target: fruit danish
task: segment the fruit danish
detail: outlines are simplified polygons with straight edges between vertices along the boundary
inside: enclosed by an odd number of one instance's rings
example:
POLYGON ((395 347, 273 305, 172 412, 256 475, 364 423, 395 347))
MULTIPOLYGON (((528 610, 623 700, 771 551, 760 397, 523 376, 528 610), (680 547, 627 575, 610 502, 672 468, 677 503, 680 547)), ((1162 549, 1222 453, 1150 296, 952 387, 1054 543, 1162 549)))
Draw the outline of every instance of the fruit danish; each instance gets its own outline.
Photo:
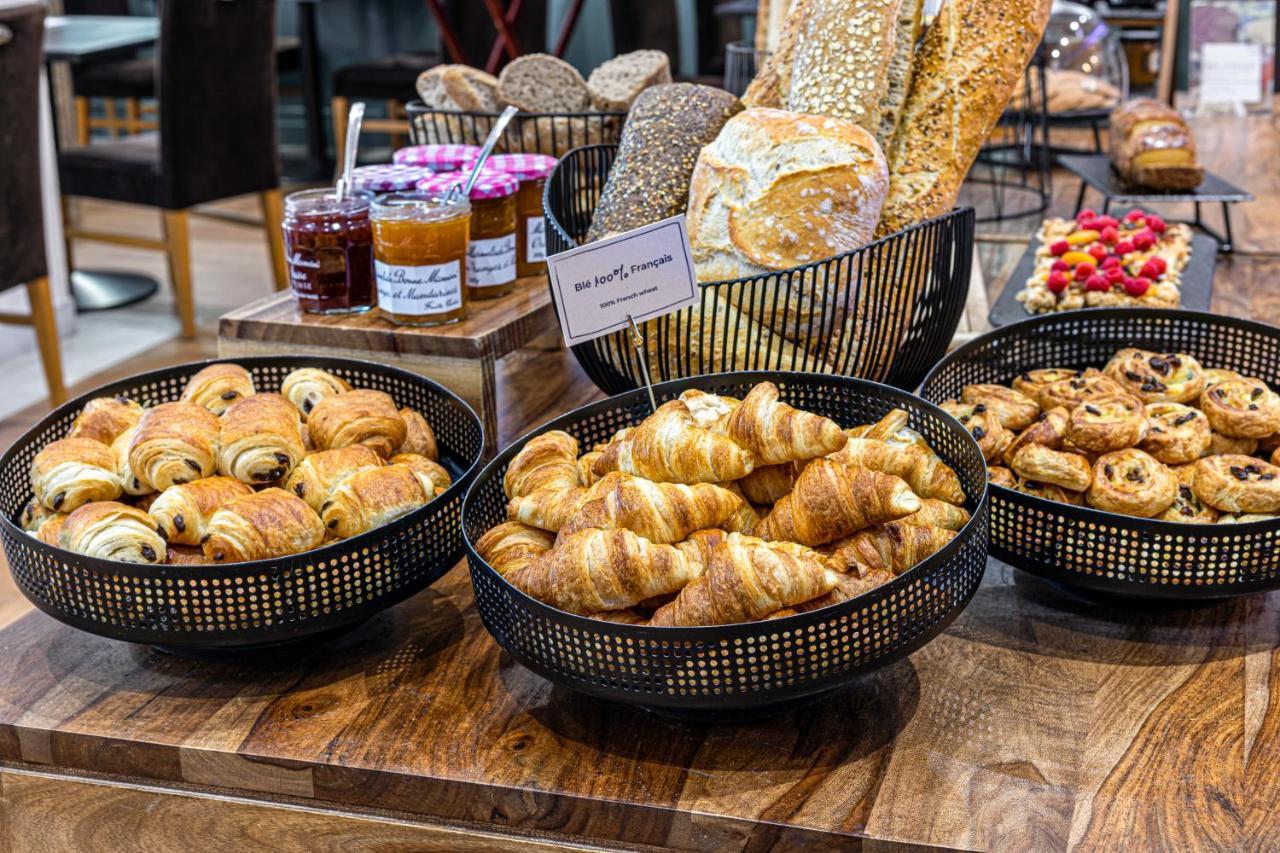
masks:
POLYGON ((1173 504, 1177 491, 1177 480, 1168 468, 1148 454, 1133 447, 1104 454, 1094 464, 1093 481, 1086 495, 1089 505, 1098 509, 1130 515, 1151 518, 1162 514, 1173 504))

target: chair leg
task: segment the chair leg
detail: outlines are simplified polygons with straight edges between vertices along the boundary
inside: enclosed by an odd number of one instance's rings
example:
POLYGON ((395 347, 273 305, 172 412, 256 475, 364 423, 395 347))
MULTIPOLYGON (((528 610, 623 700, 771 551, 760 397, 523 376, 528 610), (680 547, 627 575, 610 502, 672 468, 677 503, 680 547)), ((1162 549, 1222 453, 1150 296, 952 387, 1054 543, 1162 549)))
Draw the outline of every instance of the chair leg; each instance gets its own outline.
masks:
POLYGON ((32 322, 36 335, 51 402, 55 406, 60 405, 66 398, 60 354, 59 340, 53 303, 47 277, 41 277, 26 284, 30 303, 32 322))
MULTIPOLYGON (((392 99, 385 101, 385 107, 388 120, 396 120, 404 117, 404 111, 399 101, 392 99)), ((392 149, 395 150, 406 146, 406 137, 403 133, 392 132, 390 135, 392 149)))
POLYGON ((82 147, 87 146, 90 141, 91 130, 90 123, 90 108, 89 99, 84 96, 75 96, 75 102, 76 132, 77 144, 82 147))
POLYGON ((342 157, 346 142, 346 132, 349 109, 349 100, 344 97, 334 96, 331 100, 331 111, 334 131, 335 149, 335 180, 340 176, 343 168, 342 157))
POLYGON ((104 98, 103 100, 107 126, 112 139, 114 140, 119 138, 119 126, 118 114, 116 108, 116 102, 114 98, 104 98))
POLYGON ((74 224, 72 201, 70 196, 62 195, 60 199, 61 203, 64 247, 67 269, 74 270, 73 253, 74 241, 71 235, 74 224))
POLYGON ((281 226, 283 215, 281 196, 279 188, 261 192, 260 197, 265 233, 272 260, 275 291, 284 290, 289 285, 283 242, 283 234, 281 226))
POLYGON ((187 210, 163 210, 163 219, 167 258, 183 337, 188 339, 196 337, 196 329, 190 258, 187 210))
POLYGON ((126 132, 131 135, 140 133, 142 129, 141 124, 141 113, 139 100, 135 98, 127 98, 125 101, 125 120, 126 132))

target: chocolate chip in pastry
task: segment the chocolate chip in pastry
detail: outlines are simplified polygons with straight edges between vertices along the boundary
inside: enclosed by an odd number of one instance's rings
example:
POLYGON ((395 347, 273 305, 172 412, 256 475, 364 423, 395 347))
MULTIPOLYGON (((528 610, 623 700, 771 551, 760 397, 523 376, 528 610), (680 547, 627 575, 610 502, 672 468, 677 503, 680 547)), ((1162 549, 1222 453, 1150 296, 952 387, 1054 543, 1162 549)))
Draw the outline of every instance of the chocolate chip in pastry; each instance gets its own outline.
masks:
POLYGON ((202 545, 204 554, 218 564, 275 558, 304 552, 320 546, 324 540, 324 528, 317 514, 299 498, 278 488, 269 488, 232 500, 214 513, 208 524, 206 537, 202 545))
POLYGON ((986 460, 991 462, 997 459, 1012 442, 1014 438, 1013 434, 1002 426, 997 415, 983 404, 969 404, 952 400, 942 403, 940 408, 952 415, 976 440, 986 460))
POLYGON ((1050 368, 1027 371, 1014 378, 1011 384, 1013 389, 1036 401, 1044 410, 1053 406, 1046 406, 1041 397, 1042 392, 1049 386, 1060 381, 1081 378, 1091 375, 1100 375, 1101 372, 1093 368, 1078 370, 1067 368, 1050 368))
POLYGON ((142 510, 113 501, 105 501, 82 506, 68 516, 59 533, 59 546, 68 550, 91 557, 133 563, 163 563, 166 558, 166 544, 157 531, 153 520, 142 510))
POLYGON ((90 438, 68 438, 52 442, 37 453, 32 462, 30 473, 33 493, 43 506, 53 511, 70 512, 90 502, 114 500, 122 494, 122 486, 117 472, 116 459, 109 446, 90 438))
POLYGON ((242 366, 230 363, 220 363, 210 365, 202 369, 189 379, 182 392, 180 400, 198 405, 217 415, 221 415, 233 404, 255 394, 254 382, 249 372, 242 366))
POLYGON ((1177 491, 1173 504, 1159 518, 1165 521, 1184 523, 1209 524, 1217 522, 1220 516, 1219 511, 1201 501, 1195 494, 1192 486, 1196 468, 1195 464, 1183 464, 1172 470, 1177 482, 1177 491))
POLYGON ((1135 446, 1145 438, 1148 431, 1147 415, 1144 405, 1134 397, 1125 393, 1093 397, 1078 405, 1070 412, 1066 440, 1073 446, 1098 453, 1102 453, 1135 446))
POLYGON ((1001 455, 1005 465, 1009 465, 1014 455, 1024 446, 1031 444, 1042 445, 1056 450, 1060 448, 1067 433, 1069 414, 1066 408, 1059 407, 1041 412, 1037 420, 1020 432, 1001 455))
POLYGON ((1040 403, 1043 409, 1062 407, 1070 411, 1080 404, 1099 397, 1124 393, 1124 389, 1112 379, 1096 371, 1085 371, 1082 375, 1053 382, 1043 388, 1040 393, 1040 403))
POLYGON ((435 435, 430 425, 422 415, 414 409, 406 407, 400 409, 399 413, 406 425, 406 435, 397 452, 419 455, 433 461, 438 461, 438 449, 435 435))
POLYGON ((110 446, 118 436, 138 423, 144 411, 142 405, 125 396, 95 398, 88 402, 74 420, 67 437, 89 438, 110 446))
POLYGON ((137 430, 136 425, 120 434, 112 444, 111 449, 116 458, 118 475, 121 482, 124 493, 129 496, 138 497, 150 494, 154 494, 156 490, 148 483, 144 483, 139 477, 135 476, 129 464, 129 450, 137 430))
POLYGON ((1088 488, 1093 478, 1088 460, 1077 454, 1054 450, 1043 445, 1029 444, 1020 449, 1012 460, 1012 469, 1019 477, 1044 484, 1053 484, 1072 491, 1081 492, 1088 488))
POLYGON ((1166 402, 1189 403, 1199 398, 1205 387, 1204 371, 1195 358, 1184 354, 1161 354, 1135 348, 1125 348, 1116 353, 1104 369, 1105 374, 1144 402, 1166 402))
POLYGON ((293 403, 305 419, 309 416, 313 408, 323 399, 351 391, 351 385, 338 376, 318 368, 302 368, 289 373, 282 383, 280 393, 293 403))
POLYGON ((385 460, 394 454, 404 441, 407 431, 405 423, 390 396, 380 391, 369 389, 360 389, 324 398, 315 404, 308 418, 308 427, 312 441, 320 451, 360 444, 368 446, 385 460))
POLYGON ((1226 454, 1247 455, 1253 455, 1258 449, 1258 440, 1251 438, 1234 438, 1225 436, 1216 432, 1211 433, 1209 446, 1201 456, 1206 457, 1226 454))
POLYGON ((998 465, 993 465, 988 468, 988 479, 991 484, 1009 488, 1015 488, 1018 481, 1017 478, 1009 468, 998 465))
POLYGON ((219 473, 256 486, 282 483, 306 454, 302 439, 300 418, 294 406, 280 394, 264 393, 246 398, 229 407, 222 417, 218 461, 219 473))
POLYGON ((418 454, 405 452, 392 456, 388 463, 406 465, 418 475, 424 486, 429 488, 434 496, 444 492, 453 482, 446 468, 434 461, 418 454))
POLYGON ((1192 488, 1201 501, 1223 512, 1236 513, 1274 513, 1280 511, 1280 468, 1252 457, 1239 455, 1221 455, 1202 459, 1196 462, 1192 488))
POLYGON ((983 404, 997 416, 1002 426, 1009 430, 1020 431, 1032 424, 1041 412, 1038 402, 1033 398, 1016 390, 995 384, 974 384, 963 387, 960 401, 971 404, 983 404))
POLYGON ((129 448, 129 468, 142 484, 160 492, 176 485, 213 475, 217 467, 218 446, 221 421, 211 411, 192 403, 179 401, 159 405, 145 411, 129 448))
POLYGON ((382 467, 384 461, 369 447, 358 445, 309 454, 294 469, 284 485, 285 490, 299 497, 318 514, 322 505, 334 487, 346 477, 364 470, 382 467))
POLYGON ((1169 465, 1184 465, 1200 458, 1210 446, 1212 432, 1207 417, 1198 410, 1179 403, 1159 402, 1147 405, 1148 432, 1140 447, 1159 461, 1169 465))
POLYGON ((171 544, 199 545, 206 534, 209 521, 217 510, 232 500, 253 493, 250 487, 236 479, 224 476, 215 476, 172 487, 159 495, 147 510, 161 535, 171 544))
POLYGON ((1050 500, 1055 502, 1080 506, 1085 502, 1083 493, 1068 490, 1054 484, 1042 483, 1036 481, 1019 479, 1012 488, 1016 491, 1050 500))
POLYGON ((1261 380, 1254 378, 1225 379, 1200 395, 1200 405, 1214 431, 1229 437, 1261 439, 1280 431, 1280 396, 1275 393, 1261 380))
POLYGON ((1161 515, 1172 505, 1177 493, 1177 480, 1168 468, 1143 451, 1131 447, 1105 454, 1094 464, 1093 482, 1086 496, 1089 505, 1098 509, 1122 514, 1149 518, 1161 515))
POLYGON ((324 527, 330 534, 344 539, 375 529, 422 507, 434 497, 435 493, 412 468, 406 465, 393 464, 380 468, 362 471, 343 480, 333 489, 323 506, 321 516, 324 527))

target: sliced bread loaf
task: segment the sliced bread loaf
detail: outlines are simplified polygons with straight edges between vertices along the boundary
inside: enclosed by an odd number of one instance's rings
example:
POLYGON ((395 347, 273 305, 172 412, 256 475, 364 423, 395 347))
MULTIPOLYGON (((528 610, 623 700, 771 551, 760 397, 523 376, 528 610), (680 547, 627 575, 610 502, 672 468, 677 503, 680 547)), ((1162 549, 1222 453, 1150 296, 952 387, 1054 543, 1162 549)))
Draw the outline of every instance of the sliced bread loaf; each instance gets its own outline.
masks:
POLYGON ((436 109, 444 109, 474 112, 493 112, 498 110, 496 91, 498 84, 498 79, 482 71, 465 65, 447 64, 434 67, 423 72, 418 78, 416 85, 417 92, 426 106, 436 109))
POLYGON ((662 50, 639 50, 618 56, 601 64, 590 75, 587 82, 593 105, 597 110, 626 112, 641 92, 650 86, 672 83, 669 59, 662 50))
POLYGON ((530 113, 575 113, 587 111, 590 107, 590 94, 582 77, 572 65, 548 54, 531 54, 514 59, 500 73, 497 94, 500 102, 530 113))

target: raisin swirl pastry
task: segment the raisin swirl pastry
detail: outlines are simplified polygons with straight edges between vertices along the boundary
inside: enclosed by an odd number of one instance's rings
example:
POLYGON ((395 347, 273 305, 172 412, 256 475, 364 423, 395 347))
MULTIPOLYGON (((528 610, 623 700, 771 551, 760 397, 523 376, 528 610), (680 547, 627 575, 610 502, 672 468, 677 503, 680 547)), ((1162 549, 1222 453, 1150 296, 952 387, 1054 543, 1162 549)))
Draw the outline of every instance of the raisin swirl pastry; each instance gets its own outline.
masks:
POLYGON ((1050 409, 1041 398, 1041 394, 1048 386, 1061 381, 1081 378, 1091 375, 1100 375, 1100 371, 1090 368, 1082 371, 1068 368, 1049 368, 1028 371, 1021 374, 1012 380, 1013 389, 1036 401, 1042 409, 1050 409))
POLYGON ((1030 444, 1021 448, 1013 458, 1012 469, 1019 476, 1027 480, 1059 486, 1070 491, 1081 492, 1089 488, 1092 478, 1091 468, 1087 459, 1077 454, 1059 451, 1040 445, 1030 444))
POLYGON ((301 420, 295 407, 281 395, 263 392, 233 404, 222 416, 218 460, 218 473, 252 485, 260 485, 283 482, 306 454, 301 432, 301 420))
POLYGON ((1075 407, 1070 414, 1066 439, 1072 446, 1097 453, 1104 453, 1138 445, 1145 438, 1148 431, 1148 424, 1146 410, 1142 403, 1130 395, 1123 393, 1094 397, 1075 407))
POLYGON ((1223 381, 1230 379, 1240 379, 1245 377, 1235 371, 1226 369, 1214 368, 1206 368, 1203 372, 1205 379, 1205 388, 1206 390, 1223 381))
POLYGON ((1146 437, 1139 446, 1159 461, 1169 465, 1183 465, 1199 459, 1209 447, 1212 434, 1207 417, 1200 411, 1179 403, 1159 402, 1146 406, 1148 426, 1146 437))
POLYGON ((239 365, 228 363, 211 364, 202 369, 187 381, 179 400, 198 405, 220 416, 233 404, 255 394, 255 387, 252 377, 246 369, 239 365))
POLYGON ((1014 435, 1003 427, 995 413, 982 404, 968 404, 952 400, 942 403, 940 407, 957 420, 976 440, 987 462, 996 461, 1012 442, 1014 435))
POLYGON ((145 483, 135 475, 129 465, 129 449, 137 429, 135 426, 120 434, 111 445, 111 449, 117 460, 117 472, 121 482, 124 494, 137 497, 156 493, 149 483, 145 483))
POLYGON ((89 401, 75 419, 66 437, 89 438, 110 446, 120 435, 138 424, 145 409, 139 404, 125 396, 96 398, 89 401))
POLYGON ((308 419, 308 428, 311 439, 318 450, 327 450, 364 443, 385 460, 395 453, 405 440, 407 428, 390 396, 380 391, 369 389, 360 389, 321 399, 312 409, 308 419))
POLYGON ((1212 431, 1209 445, 1201 457, 1206 457, 1226 454, 1245 455, 1254 455, 1258 447, 1258 440, 1251 438, 1233 438, 1212 431))
POLYGON ((33 459, 30 472, 33 494, 44 507, 53 511, 70 512, 88 503, 113 500, 122 494, 122 486, 118 476, 115 456, 108 446, 90 438, 68 438, 52 442, 41 450, 33 459))
POLYGON ((1149 518, 1161 515, 1172 505, 1177 493, 1177 480, 1168 468, 1143 451, 1134 447, 1103 454, 1094 465, 1093 482, 1086 495, 1087 503, 1094 508, 1122 514, 1149 518))
POLYGON ((427 420, 418 412, 410 407, 400 408, 399 413, 406 426, 406 435, 397 452, 402 453, 416 454, 432 461, 438 461, 438 448, 435 434, 427 420))
POLYGON ((1135 348, 1126 348, 1117 352, 1104 369, 1104 373, 1122 386, 1125 390, 1145 402, 1166 402, 1189 403, 1199 398, 1205 387, 1204 371, 1195 358, 1182 354, 1160 354, 1135 348))
POLYGON ((1265 383, 1255 378, 1243 378, 1222 380, 1212 388, 1204 392, 1200 399, 1200 405, 1214 431, 1228 437, 1260 439, 1268 437, 1280 430, 1280 396, 1271 391, 1265 383))
POLYGON ((1223 512, 1236 513, 1274 513, 1280 510, 1280 468, 1252 457, 1237 455, 1220 455, 1196 461, 1192 489, 1201 501, 1223 512))
POLYGON ((1043 388, 1040 394, 1040 406, 1046 410, 1058 407, 1063 407, 1070 411, 1080 404, 1099 397, 1125 393, 1123 387, 1109 377, 1095 371, 1085 371, 1082 375, 1053 382, 1043 388))
POLYGON ((380 468, 362 471, 343 480, 335 487, 322 508, 321 518, 325 529, 331 534, 344 539, 375 529, 422 507, 435 496, 434 487, 407 465, 391 464, 380 468))
POLYGON ((1016 491, 1050 500, 1055 502, 1079 506, 1084 504, 1084 494, 1065 489, 1058 485, 1029 480, 1019 480, 1011 487, 1016 491))
POLYGON ((1002 454, 1002 461, 1009 466, 1014 456, 1022 447, 1032 444, 1042 445, 1055 450, 1060 449, 1067 432, 1069 413, 1065 408, 1059 407, 1041 413, 1038 419, 1020 433, 1002 454))
POLYGON ((1165 521, 1183 523, 1208 524, 1217 523, 1221 515, 1217 510, 1201 501, 1195 494, 1192 486, 1196 468, 1195 464, 1184 464, 1173 470, 1177 483, 1177 491, 1173 504, 1159 518, 1165 521))
POLYGON ((171 544, 188 545, 199 545, 206 534, 209 521, 217 510, 236 498, 252 494, 252 489, 247 485, 231 477, 215 476, 172 487, 159 495, 147 510, 161 535, 171 544))
POLYGON ((240 562, 281 557, 308 551, 321 545, 324 540, 324 528, 317 514, 298 497, 274 487, 233 499, 215 512, 209 521, 202 547, 205 556, 217 563, 240 562))
POLYGON ((113 501, 105 501, 86 505, 69 514, 58 533, 59 545, 68 550, 91 557, 133 563, 164 563, 166 556, 166 546, 150 517, 144 511, 113 501))
POLYGON ((323 399, 351 391, 352 387, 343 379, 333 374, 318 368, 302 368, 289 373, 282 382, 280 393, 293 403, 305 419, 309 416, 313 408, 323 399))
POLYGON ((1008 430, 1019 431, 1031 425, 1040 413, 1040 407, 1036 400, 1014 389, 994 384, 974 384, 963 387, 960 400, 965 403, 985 405, 989 410, 995 413, 1002 426, 1008 430))
POLYGON ((213 475, 217 467, 219 436, 221 423, 218 417, 208 410, 192 403, 179 401, 161 404, 146 411, 139 424, 129 448, 128 465, 140 483, 162 492, 172 486, 213 475))
POLYGON ((371 449, 363 445, 352 446, 309 454, 296 466, 287 479, 284 488, 304 501, 318 514, 322 505, 337 484, 347 477, 364 470, 381 467, 384 461, 371 449))

